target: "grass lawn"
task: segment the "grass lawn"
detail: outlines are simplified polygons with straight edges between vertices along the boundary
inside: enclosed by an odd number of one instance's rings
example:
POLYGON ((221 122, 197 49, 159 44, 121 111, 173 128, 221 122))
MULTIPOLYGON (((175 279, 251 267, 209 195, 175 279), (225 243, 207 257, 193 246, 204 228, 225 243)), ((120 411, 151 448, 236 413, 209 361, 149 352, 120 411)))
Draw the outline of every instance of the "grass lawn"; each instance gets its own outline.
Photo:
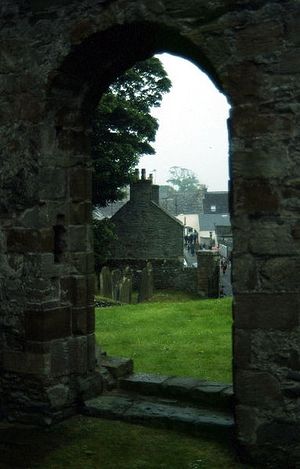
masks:
POLYGON ((12 426, 10 430, 1 431, 0 424, 0 469, 34 468, 45 469, 202 469, 247 469, 254 466, 246 466, 239 463, 232 448, 218 441, 210 441, 167 430, 150 428, 113 421, 77 416, 47 429, 22 429, 12 426))
MULTIPOLYGON (((12 425, 9 429, 0 427, 0 468, 81 469, 247 469, 255 466, 245 465, 238 462, 234 451, 227 442, 210 440, 163 429, 148 428, 116 421, 77 416, 47 429, 35 428, 25 429, 12 425)), ((136 371, 144 371, 172 375, 185 375, 230 382, 231 378, 231 300, 227 298, 219 300, 197 300, 189 295, 167 292, 158 292, 150 303, 104 308, 98 308, 96 328, 98 341, 109 354, 134 357, 136 371)))
POLYGON ((134 359, 134 368, 136 372, 147 372, 165 375, 191 376, 211 380, 227 382, 232 382, 231 365, 232 354, 231 341, 231 298, 208 300, 190 299, 190 296, 177 293, 165 292, 159 292, 150 303, 102 308, 96 309, 96 333, 98 345, 110 355, 129 357, 134 359))

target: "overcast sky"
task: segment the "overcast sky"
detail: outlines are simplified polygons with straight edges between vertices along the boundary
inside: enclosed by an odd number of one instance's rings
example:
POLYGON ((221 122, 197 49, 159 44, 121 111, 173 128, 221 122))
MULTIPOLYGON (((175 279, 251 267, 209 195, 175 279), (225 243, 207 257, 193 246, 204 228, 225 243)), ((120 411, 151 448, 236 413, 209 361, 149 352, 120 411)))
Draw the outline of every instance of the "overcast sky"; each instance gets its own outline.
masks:
POLYGON ((229 111, 229 106, 225 97, 215 87, 208 77, 189 61, 167 54, 157 55, 162 61, 172 83, 171 92, 164 96, 161 107, 153 111, 153 115, 159 120, 159 128, 154 146, 157 154, 140 158, 139 168, 146 168, 148 174, 154 170, 155 183, 164 185, 169 176, 168 171, 171 166, 179 166, 193 170, 198 177, 200 182, 207 185, 209 191, 228 190, 228 136, 226 122, 229 111))

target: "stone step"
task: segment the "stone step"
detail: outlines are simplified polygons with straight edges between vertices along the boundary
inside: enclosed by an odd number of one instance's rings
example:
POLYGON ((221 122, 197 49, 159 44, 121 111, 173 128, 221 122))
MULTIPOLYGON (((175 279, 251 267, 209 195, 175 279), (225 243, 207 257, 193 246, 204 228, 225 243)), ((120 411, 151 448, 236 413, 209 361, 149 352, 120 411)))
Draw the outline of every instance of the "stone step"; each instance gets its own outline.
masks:
POLYGON ((101 376, 103 381, 103 388, 105 391, 109 391, 117 387, 119 379, 124 378, 133 373, 133 363, 132 359, 125 358, 119 357, 113 357, 109 356, 105 353, 101 353, 99 349, 97 356, 97 369, 101 376))
POLYGON ((214 410, 214 411, 198 407, 190 406, 185 406, 176 400, 157 398, 149 398, 131 393, 115 391, 109 394, 104 394, 96 398, 86 401, 81 412, 89 416, 127 421, 127 422, 166 428, 181 431, 185 431, 205 436, 218 437, 232 437, 234 429, 234 422, 231 414, 225 412, 214 410))
POLYGON ((101 358, 101 367, 102 367, 106 368, 115 379, 119 379, 125 377, 132 374, 133 372, 133 360, 128 358, 118 357, 112 357, 107 355, 103 355, 101 358))
POLYGON ((232 409, 233 391, 231 385, 223 383, 207 381, 197 379, 188 377, 172 377, 142 373, 137 373, 118 379, 119 388, 125 390, 145 395, 151 395, 178 399, 190 402, 194 404, 202 404, 209 407, 229 410, 232 409))

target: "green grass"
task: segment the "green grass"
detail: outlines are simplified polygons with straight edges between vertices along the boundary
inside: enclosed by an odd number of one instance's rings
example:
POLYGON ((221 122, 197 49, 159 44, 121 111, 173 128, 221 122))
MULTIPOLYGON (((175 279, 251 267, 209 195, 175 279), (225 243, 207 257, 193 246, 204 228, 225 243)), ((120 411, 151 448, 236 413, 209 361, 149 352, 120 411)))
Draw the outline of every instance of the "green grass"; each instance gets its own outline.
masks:
MULTIPOLYGON (((235 452, 228 442, 195 437, 173 431, 150 428, 114 421, 77 416, 47 429, 33 428, 25 430, 13 425, 9 429, 0 427, 0 468, 79 469, 245 469, 255 466, 246 466, 238 462, 235 452)), ((198 300, 186 294, 162 291, 156 294, 151 303, 129 306, 102 308, 97 309, 97 323, 96 328, 98 341, 108 353, 113 355, 130 356, 134 358, 136 370, 164 374, 185 375, 230 382, 231 375, 231 300, 227 298, 220 300, 198 300)))
POLYGON ((152 302, 134 305, 128 305, 120 307, 98 308, 96 312, 96 336, 99 344, 108 354, 133 358, 136 372, 146 372, 167 375, 189 376, 218 381, 231 382, 231 360, 232 356, 231 341, 231 299, 227 298, 216 300, 190 300, 188 295, 173 294, 169 292, 160 292, 152 302))
POLYGON ((78 416, 61 423, 48 429, 22 429, 12 426, 10 430, 0 431, 1 436, 0 449, 1 454, 0 463, 0 469, 17 468, 64 469, 172 469, 238 469, 247 467, 238 463, 233 449, 229 446, 216 441, 210 441, 167 430, 148 428, 115 421, 109 421, 78 416))

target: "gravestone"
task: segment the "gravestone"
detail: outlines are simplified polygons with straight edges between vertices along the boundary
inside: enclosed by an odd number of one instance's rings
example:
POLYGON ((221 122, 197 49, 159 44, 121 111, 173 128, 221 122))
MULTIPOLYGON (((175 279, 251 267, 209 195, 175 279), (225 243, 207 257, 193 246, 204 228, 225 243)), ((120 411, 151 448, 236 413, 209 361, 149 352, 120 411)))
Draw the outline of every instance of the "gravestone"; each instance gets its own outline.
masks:
POLYGON ((150 262, 148 262, 146 266, 142 271, 138 298, 138 302, 142 302, 147 300, 151 298, 153 295, 153 271, 152 266, 150 262))
POLYGON ((109 268, 110 267, 104 266, 101 271, 100 276, 100 295, 107 298, 112 298, 112 275, 109 268))
POLYGON ((124 271, 123 276, 120 287, 120 301, 125 303, 129 303, 130 305, 132 298, 132 273, 131 268, 127 266, 124 271))
POLYGON ((119 298, 122 303, 126 303, 130 304, 131 302, 132 287, 132 283, 131 279, 127 277, 123 277, 120 286, 120 296, 119 298))
POLYGON ((119 301, 120 299, 120 290, 122 278, 122 274, 120 270, 119 269, 115 269, 111 271, 112 289, 112 297, 115 301, 119 301))

